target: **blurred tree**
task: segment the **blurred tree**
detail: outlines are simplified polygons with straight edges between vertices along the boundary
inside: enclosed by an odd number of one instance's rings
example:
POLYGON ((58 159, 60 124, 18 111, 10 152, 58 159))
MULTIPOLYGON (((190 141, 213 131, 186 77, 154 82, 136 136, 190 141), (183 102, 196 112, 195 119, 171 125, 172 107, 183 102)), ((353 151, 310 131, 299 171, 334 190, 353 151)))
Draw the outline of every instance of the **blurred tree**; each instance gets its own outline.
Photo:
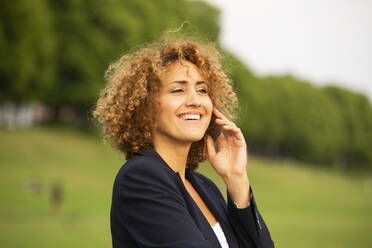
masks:
POLYGON ((54 62, 55 48, 55 39, 53 34, 52 19, 46 1, 41 0, 35 1, 2 1, 0 12, 0 54, 1 58, 0 63, 0 102, 8 101, 19 102, 34 100, 46 99, 47 94, 54 86, 54 76, 55 66, 54 62))
POLYGON ((293 157, 303 160, 319 163, 334 163, 344 167, 345 165, 352 166, 363 163, 370 166, 372 162, 368 147, 372 147, 371 140, 372 116, 371 105, 365 96, 335 87, 328 87, 324 90, 314 86, 309 83, 295 78, 289 75, 285 76, 269 76, 260 78, 251 73, 248 69, 231 54, 225 53, 231 69, 230 73, 239 96, 239 124, 246 138, 250 151, 261 154, 278 157, 280 156, 293 157), (332 91, 342 91, 345 95, 335 99, 331 94, 339 95, 332 91), (350 96, 345 97, 349 94, 358 96, 353 100, 350 96), (342 106, 338 101, 351 106, 342 106))
POLYGON ((372 144, 372 107, 366 96, 358 93, 352 92, 348 90, 333 86, 326 86, 324 91, 336 105, 343 119, 338 123, 343 127, 343 132, 342 134, 345 138, 341 144, 341 148, 339 160, 345 166, 357 165, 361 166, 372 165, 372 154, 371 150, 372 144))
MULTIPOLYGON (((90 105, 94 103, 99 91, 103 86, 103 74, 109 63, 118 58, 120 54, 142 43, 151 41, 159 36, 162 31, 171 27, 177 27, 188 18, 198 26, 201 14, 206 19, 201 26, 210 31, 218 32, 218 11, 201 2, 196 2, 165 0, 154 1, 142 0, 131 1, 109 0, 105 1, 101 0, 48 0, 54 19, 54 28, 58 41, 56 49, 56 87, 53 91, 49 103, 57 105, 62 104, 68 104, 84 110, 90 105), (196 5, 204 6, 205 11, 194 11, 196 5)), ((214 33, 213 38, 217 38, 218 33, 214 33)))
POLYGON ((120 54, 140 44, 154 40, 166 29, 179 27, 184 21, 188 21, 198 29, 199 33, 212 40, 216 40, 219 32, 218 18, 219 14, 218 10, 201 1, 188 1, 160 0, 156 1, 142 0, 40 0, 30 1, 23 0, 15 2, 5 1, 1 9, 0 34, 1 56, 8 59, 0 61, 0 72, 1 86, 0 101, 10 100, 17 101, 39 100, 56 107, 68 105, 83 111, 95 102, 99 91, 103 86, 103 74, 109 63, 118 58, 120 54))

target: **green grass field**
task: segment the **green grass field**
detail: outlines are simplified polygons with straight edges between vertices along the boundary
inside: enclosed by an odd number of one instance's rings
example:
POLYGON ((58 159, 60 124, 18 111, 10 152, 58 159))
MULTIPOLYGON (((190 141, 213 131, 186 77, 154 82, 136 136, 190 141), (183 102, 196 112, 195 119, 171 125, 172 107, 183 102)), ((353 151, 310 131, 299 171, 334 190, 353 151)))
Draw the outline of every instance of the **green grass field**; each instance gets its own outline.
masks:
MULTIPOLYGON (((109 220, 112 184, 117 171, 124 162, 123 156, 112 150, 109 145, 104 145, 98 137, 65 128, 33 128, 33 129, 10 131, 0 130, 0 247, 62 247, 111 247, 109 220), (59 212, 52 211, 50 200, 50 187, 55 181, 63 184, 63 205, 59 212), (40 182, 40 192, 32 194, 26 184, 31 180, 40 182)), ((269 228, 276 247, 290 248, 309 247, 313 248, 372 247, 372 174, 360 175, 356 174, 350 175, 330 169, 313 168, 292 162, 279 162, 255 158, 250 158, 247 168, 258 206, 269 228)), ((213 179, 225 194, 222 182, 207 163, 201 165, 199 171, 213 179)))

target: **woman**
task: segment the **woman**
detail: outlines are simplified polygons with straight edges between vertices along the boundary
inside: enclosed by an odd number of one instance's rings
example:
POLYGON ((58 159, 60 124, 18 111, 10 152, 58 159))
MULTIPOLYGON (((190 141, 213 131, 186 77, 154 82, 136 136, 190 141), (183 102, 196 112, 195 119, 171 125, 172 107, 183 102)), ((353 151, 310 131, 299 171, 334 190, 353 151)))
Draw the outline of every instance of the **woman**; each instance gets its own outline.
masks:
POLYGON ((114 184, 111 209, 111 228, 113 247, 176 247, 180 248, 201 247, 274 247, 268 230, 256 206, 246 171, 247 154, 245 140, 239 128, 231 121, 237 102, 236 94, 232 91, 231 82, 221 69, 219 53, 211 43, 206 44, 185 39, 172 39, 168 38, 123 56, 116 62, 110 66, 106 74, 107 85, 102 92, 93 114, 103 126, 104 134, 114 147, 126 155, 127 161, 118 172, 114 184), (208 154, 208 161, 227 185, 227 205, 219 189, 210 179, 195 171, 199 163, 205 160, 208 154))

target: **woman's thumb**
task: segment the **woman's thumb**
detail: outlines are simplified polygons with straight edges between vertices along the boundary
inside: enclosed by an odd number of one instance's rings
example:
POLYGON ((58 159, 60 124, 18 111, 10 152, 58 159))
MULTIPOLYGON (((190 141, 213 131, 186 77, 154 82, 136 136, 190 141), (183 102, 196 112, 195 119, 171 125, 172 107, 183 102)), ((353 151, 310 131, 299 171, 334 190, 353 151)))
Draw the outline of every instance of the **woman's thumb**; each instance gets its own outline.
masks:
POLYGON ((207 135, 207 138, 206 143, 207 147, 208 157, 212 157, 215 156, 216 152, 214 143, 213 138, 209 135, 207 135))

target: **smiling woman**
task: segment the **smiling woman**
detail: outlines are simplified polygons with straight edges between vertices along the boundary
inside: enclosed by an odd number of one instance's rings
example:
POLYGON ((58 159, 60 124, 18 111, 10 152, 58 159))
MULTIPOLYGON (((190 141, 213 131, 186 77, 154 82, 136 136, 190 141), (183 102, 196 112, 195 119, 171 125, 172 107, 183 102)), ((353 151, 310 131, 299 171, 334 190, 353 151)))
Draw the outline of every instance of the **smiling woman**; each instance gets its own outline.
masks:
POLYGON ((202 139, 210 123, 213 107, 212 102, 208 95, 208 87, 195 65, 189 62, 183 62, 177 61, 165 67, 165 72, 162 81, 162 87, 160 90, 159 99, 160 105, 159 107, 160 111, 156 119, 156 127, 152 133, 154 145, 161 143, 160 147, 155 147, 156 150, 164 148, 164 142, 168 143, 179 142, 183 143, 196 142, 202 139))
POLYGON ((246 170, 247 156, 244 138, 239 128, 232 122, 234 109, 237 105, 236 94, 232 91, 231 82, 221 69, 219 61, 220 55, 213 44, 182 38, 172 39, 167 38, 125 55, 109 67, 106 75, 107 85, 102 91, 93 114, 102 125, 106 139, 110 140, 114 147, 125 154, 128 160, 120 169, 115 179, 111 207, 111 228, 113 247, 259 247, 266 248, 274 246, 267 228, 257 208, 249 182, 246 170), (199 162, 204 161, 207 156, 212 166, 225 182, 227 190, 227 204, 215 184, 208 178, 195 171, 199 162))

